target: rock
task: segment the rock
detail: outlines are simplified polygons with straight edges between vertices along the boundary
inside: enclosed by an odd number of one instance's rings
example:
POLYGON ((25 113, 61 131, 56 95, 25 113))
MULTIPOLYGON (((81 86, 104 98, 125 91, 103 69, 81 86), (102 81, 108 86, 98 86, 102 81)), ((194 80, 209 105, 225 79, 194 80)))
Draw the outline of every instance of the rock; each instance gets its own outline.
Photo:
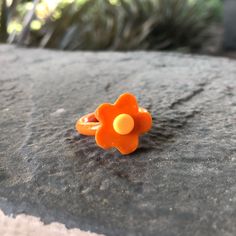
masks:
POLYGON ((46 50, 17 48, 1 45, 0 50, 0 107, 1 111, 0 122, 1 133, 0 140, 0 207, 6 214, 19 214, 23 213, 38 217, 45 223, 56 221, 64 224, 69 228, 78 227, 82 230, 113 236, 172 235, 225 235, 236 235, 236 79, 236 62, 226 59, 170 53, 150 52, 117 53, 111 52, 59 52, 46 50), (151 131, 140 139, 140 147, 133 155, 122 156, 115 150, 105 151, 97 147, 93 137, 87 137, 77 134, 74 128, 76 120, 84 114, 94 111, 101 102, 114 102, 119 95, 127 91, 134 93, 142 106, 150 110, 153 116, 154 123, 151 131))
POLYGON ((235 25, 236 19, 236 1, 234 0, 225 0, 224 3, 224 39, 223 43, 224 49, 229 50, 236 50, 236 23, 235 25))

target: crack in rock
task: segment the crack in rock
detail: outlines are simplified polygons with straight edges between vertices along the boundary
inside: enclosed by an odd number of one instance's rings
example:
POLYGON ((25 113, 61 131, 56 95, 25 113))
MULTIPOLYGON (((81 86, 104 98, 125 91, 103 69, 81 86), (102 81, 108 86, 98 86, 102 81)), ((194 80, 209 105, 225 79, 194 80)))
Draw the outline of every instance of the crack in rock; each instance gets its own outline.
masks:
POLYGON ((174 109, 178 106, 183 104, 184 103, 189 101, 195 97, 203 92, 204 90, 203 88, 199 88, 197 89, 190 92, 192 93, 190 93, 186 96, 176 100, 177 101, 175 101, 170 105, 170 109, 174 109))

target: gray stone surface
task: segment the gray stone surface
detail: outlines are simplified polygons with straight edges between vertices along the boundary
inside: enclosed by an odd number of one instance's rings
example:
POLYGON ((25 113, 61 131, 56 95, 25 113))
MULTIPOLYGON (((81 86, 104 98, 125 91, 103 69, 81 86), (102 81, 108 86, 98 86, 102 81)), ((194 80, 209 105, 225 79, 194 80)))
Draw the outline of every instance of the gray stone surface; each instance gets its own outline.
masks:
POLYGON ((226 59, 167 53, 142 52, 122 53, 57 52, 44 50, 15 48, 11 46, 0 46, 0 130, 0 209, 9 214, 25 213, 40 217, 43 222, 48 223, 55 220, 65 224, 70 228, 75 226, 81 229, 113 236, 127 235, 131 236, 156 235, 166 236, 179 235, 220 235, 235 236, 236 230, 236 62, 226 59), (123 157, 116 150, 104 151, 96 146, 94 138, 81 136, 75 132, 74 127, 77 118, 84 114, 93 111, 101 102, 113 102, 122 92, 130 91, 136 95, 141 105, 149 109, 153 115, 154 123, 151 132, 141 138, 139 149, 131 155, 123 157))
POLYGON ((223 43, 224 49, 229 50, 236 50, 236 0, 224 0, 224 38, 223 43))

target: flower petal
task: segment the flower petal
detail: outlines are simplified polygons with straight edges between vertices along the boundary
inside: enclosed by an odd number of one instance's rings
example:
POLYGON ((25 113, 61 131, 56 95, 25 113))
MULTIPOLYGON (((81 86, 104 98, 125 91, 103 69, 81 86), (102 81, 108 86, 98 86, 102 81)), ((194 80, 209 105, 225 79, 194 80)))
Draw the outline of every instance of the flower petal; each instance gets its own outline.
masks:
POLYGON ((152 118, 150 113, 145 111, 146 112, 140 112, 136 115, 135 120, 135 133, 136 131, 139 135, 140 134, 144 133, 151 129, 152 123, 152 118))
POLYGON ((124 155, 131 153, 137 149, 139 141, 138 136, 136 133, 132 133, 128 135, 120 135, 116 133, 112 130, 102 126, 102 127, 99 128, 96 133, 95 138, 97 145, 104 149, 108 149, 113 147, 117 149, 124 155))
POLYGON ((120 111, 120 113, 124 113, 129 114, 132 116, 136 115, 138 112, 138 104, 136 99, 135 96, 129 93, 124 93, 117 99, 115 103, 115 107, 117 107, 120 111))
POLYGON ((107 129, 106 126, 101 126, 97 131, 95 135, 95 138, 97 145, 104 149, 107 149, 113 147, 112 144, 112 140, 116 137, 113 137, 113 131, 112 133, 111 129, 107 129))
POLYGON ((97 119, 101 124, 108 125, 112 125, 113 123, 114 118, 119 114, 118 110, 116 108, 113 104, 105 103, 96 108, 95 115, 97 119))
POLYGON ((139 138, 137 134, 133 133, 132 134, 120 136, 119 140, 117 140, 117 142, 115 146, 121 153, 121 154, 126 155, 131 153, 135 151, 138 147, 139 142, 139 138))

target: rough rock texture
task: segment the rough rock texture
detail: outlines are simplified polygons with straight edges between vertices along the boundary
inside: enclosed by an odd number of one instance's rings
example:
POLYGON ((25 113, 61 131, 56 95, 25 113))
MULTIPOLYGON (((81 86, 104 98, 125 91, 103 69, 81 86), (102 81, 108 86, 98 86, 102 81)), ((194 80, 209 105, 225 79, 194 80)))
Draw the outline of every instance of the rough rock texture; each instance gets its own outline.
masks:
POLYGON ((0 208, 6 213, 25 213, 40 217, 44 223, 56 221, 66 224, 69 228, 73 227, 113 236, 127 235, 131 236, 156 235, 166 236, 179 235, 194 235, 235 236, 236 230, 236 62, 225 59, 166 53, 143 52, 127 53, 106 53, 62 52, 28 49, 19 49, 9 46, 0 46, 0 127, 1 131, 0 142, 0 208), (136 95, 141 105, 149 109, 153 115, 154 123, 151 132, 141 138, 139 150, 131 155, 123 157, 116 150, 104 151, 96 146, 94 138, 78 135, 74 129, 75 120, 82 115, 92 111, 102 102, 112 102, 124 91, 130 91, 136 95))

